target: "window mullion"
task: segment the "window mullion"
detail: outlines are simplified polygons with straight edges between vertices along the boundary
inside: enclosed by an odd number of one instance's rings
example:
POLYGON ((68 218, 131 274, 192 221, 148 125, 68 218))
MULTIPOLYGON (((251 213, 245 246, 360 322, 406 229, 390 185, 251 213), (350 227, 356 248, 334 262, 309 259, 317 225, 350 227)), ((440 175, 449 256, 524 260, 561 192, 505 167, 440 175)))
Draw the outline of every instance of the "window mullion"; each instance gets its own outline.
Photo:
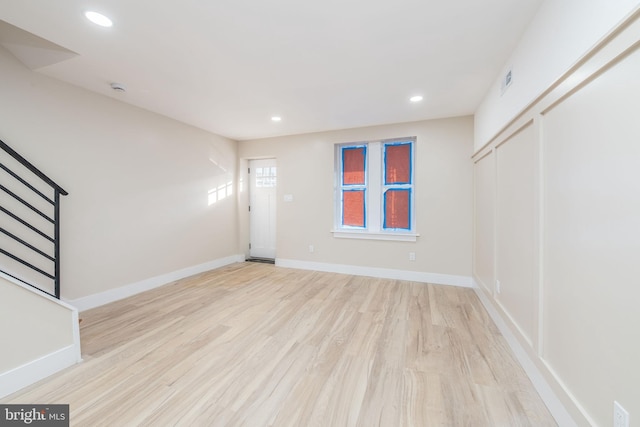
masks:
POLYGON ((368 193, 368 203, 369 225, 368 230, 371 232, 380 232, 381 228, 382 202, 382 169, 380 165, 382 164, 382 151, 380 142, 371 142, 369 145, 368 183, 369 190, 368 193))

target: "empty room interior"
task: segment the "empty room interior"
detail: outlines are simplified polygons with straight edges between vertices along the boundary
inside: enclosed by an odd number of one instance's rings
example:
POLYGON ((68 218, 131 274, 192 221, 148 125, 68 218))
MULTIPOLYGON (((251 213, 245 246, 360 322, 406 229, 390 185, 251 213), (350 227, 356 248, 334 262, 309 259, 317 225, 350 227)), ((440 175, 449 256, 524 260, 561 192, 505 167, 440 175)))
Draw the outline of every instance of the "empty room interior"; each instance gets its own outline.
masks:
MULTIPOLYGON (((629 427, 640 421, 640 289, 637 285, 640 237, 640 3, 636 0, 348 1, 315 3, 275 0, 157 2, 0 0, 0 405, 28 408, 32 405, 68 405, 71 426, 558 426, 629 427)), ((0 426, 13 415, 8 410, 0 415, 0 426)))

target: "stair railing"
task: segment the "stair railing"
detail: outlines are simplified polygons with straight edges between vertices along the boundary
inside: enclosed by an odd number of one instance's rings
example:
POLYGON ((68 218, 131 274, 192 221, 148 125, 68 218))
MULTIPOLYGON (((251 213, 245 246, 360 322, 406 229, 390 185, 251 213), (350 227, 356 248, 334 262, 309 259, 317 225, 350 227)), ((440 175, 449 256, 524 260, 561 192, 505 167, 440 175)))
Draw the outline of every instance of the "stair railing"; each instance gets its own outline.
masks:
POLYGON ((9 155, 0 157, 0 189, 3 193, 0 202, 0 233, 4 235, 0 243, 0 251, 4 262, 0 263, 0 272, 56 298, 60 299, 60 196, 69 195, 66 191, 0 139, 0 149, 9 155), (41 286, 41 279, 49 282, 49 286, 41 286))

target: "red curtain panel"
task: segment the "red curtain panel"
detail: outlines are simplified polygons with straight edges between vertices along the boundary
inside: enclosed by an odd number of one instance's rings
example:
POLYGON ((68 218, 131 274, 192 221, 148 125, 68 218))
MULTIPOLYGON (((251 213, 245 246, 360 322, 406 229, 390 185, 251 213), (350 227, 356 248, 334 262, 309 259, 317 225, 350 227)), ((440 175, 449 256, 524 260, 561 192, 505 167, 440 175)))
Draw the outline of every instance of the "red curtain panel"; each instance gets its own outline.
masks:
POLYGON ((392 228, 409 229, 409 197, 410 193, 409 190, 389 190, 385 192, 385 228, 392 228))
POLYGON ((365 147, 358 147, 356 148, 347 148, 343 150, 343 185, 365 185, 365 147))
POLYGON ((364 193, 365 194, 364 190, 360 190, 356 191, 343 191, 343 226, 365 227, 364 193))
POLYGON ((402 144, 398 145, 387 145, 385 149, 385 185, 395 184, 410 183, 411 177, 410 178, 411 171, 410 167, 411 161, 411 144, 402 144))

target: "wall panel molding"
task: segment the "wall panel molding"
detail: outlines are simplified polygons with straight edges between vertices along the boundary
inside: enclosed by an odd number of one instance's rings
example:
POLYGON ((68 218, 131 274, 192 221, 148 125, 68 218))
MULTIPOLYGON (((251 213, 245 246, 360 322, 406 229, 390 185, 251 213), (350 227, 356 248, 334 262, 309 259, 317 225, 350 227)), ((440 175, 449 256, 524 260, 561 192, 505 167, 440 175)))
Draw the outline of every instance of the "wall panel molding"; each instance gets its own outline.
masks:
MULTIPOLYGON (((640 97, 640 85, 635 83, 640 72, 640 9, 638 9, 557 80, 540 96, 527 106, 491 140, 472 155, 474 166, 474 239, 473 278, 479 294, 503 332, 534 383, 541 378, 548 386, 538 389, 548 405, 561 405, 564 410, 550 408, 560 425, 605 425, 610 419, 613 400, 619 400, 630 413, 639 413, 636 365, 624 365, 625 361, 640 354, 640 346, 623 340, 623 333, 631 333, 628 324, 638 321, 637 311, 628 311, 629 322, 623 322, 621 312, 603 289, 605 273, 595 284, 588 276, 582 278, 580 270, 595 270, 594 262, 629 265, 623 258, 634 251, 636 207, 635 202, 637 174, 631 166, 630 156, 640 164, 640 149, 636 149, 640 128, 631 113, 639 111, 635 100, 640 97), (505 212, 518 212, 516 203, 523 203, 533 213, 534 223, 520 239, 533 237, 535 241, 530 257, 535 269, 527 278, 534 285, 527 307, 506 300, 504 293, 497 293, 494 281, 501 280, 506 262, 514 263, 512 255, 504 246, 505 212), (534 195, 528 188, 524 203, 515 196, 513 191, 504 192, 512 183, 503 179, 514 179, 500 168, 509 160, 502 155, 526 131, 536 145, 532 150, 534 195), (495 188, 491 189, 478 182, 478 167, 491 158, 496 164, 495 188), (479 264, 493 256, 495 262, 494 279, 490 280, 479 264), (574 218, 557 212, 562 206, 576 200, 574 218), (596 355, 586 358, 574 353, 576 348, 593 348, 596 355), (525 333, 521 321, 534 314, 532 331, 525 333), (490 210, 487 203, 495 207, 494 223, 482 220, 490 210), (493 254, 482 253, 491 247, 485 239, 494 234, 493 254), (557 398, 547 402, 544 389, 551 389, 557 398), (589 168, 602 180, 591 178, 584 184, 589 168), (558 241, 558 233, 566 233, 570 240, 558 241), (570 249, 559 251, 555 245, 560 243, 570 249), (550 209, 553 213, 553 224, 547 219, 550 209), (594 117, 594 111, 602 111, 602 118, 594 117), (582 128, 593 129, 588 132, 573 132, 582 128), (537 372, 530 371, 526 364, 535 366, 537 372), (606 259, 596 255, 606 250, 606 259), (563 353, 572 353, 572 363, 563 353), (608 324, 601 332, 597 324, 608 324), (556 187, 565 184, 564 194, 556 187), (512 206, 504 198, 513 197, 512 206), (550 247, 554 258, 549 262, 550 247), (594 303, 603 307, 592 310, 594 303), (615 325, 611 318, 621 318, 615 325), (607 83, 612 89, 600 88, 607 83), (578 138, 569 144, 567 138, 578 138), (552 227, 555 234, 547 235, 552 227), (523 354, 530 360, 523 362, 523 354), (554 193, 550 204, 550 192, 554 193)), ((619 268, 607 276, 616 282, 606 285, 618 290, 622 298, 617 305, 628 305, 627 301, 637 301, 633 277, 624 276, 619 268)), ((510 163, 511 175, 518 172, 516 163, 510 163)), ((509 233, 519 233, 520 229, 511 224, 509 233)), ((512 278, 517 277, 516 261, 512 266, 512 278)), ((523 286, 522 282, 507 285, 523 286)))
POLYGON ((596 63, 603 61, 602 57, 625 49, 619 46, 625 43, 636 42, 634 26, 639 26, 640 16, 640 5, 638 5, 625 19, 605 35, 588 51, 583 55, 564 73, 555 80, 539 95, 530 102, 520 111, 515 114, 512 119, 503 126, 485 143, 476 150, 473 157, 484 151, 489 147, 495 146, 496 142, 504 138, 505 134, 513 133, 513 126, 525 117, 534 116, 540 112, 540 105, 549 101, 551 94, 559 89, 563 91, 563 86, 573 87, 577 83, 574 81, 590 74, 589 68, 598 67, 596 63))

